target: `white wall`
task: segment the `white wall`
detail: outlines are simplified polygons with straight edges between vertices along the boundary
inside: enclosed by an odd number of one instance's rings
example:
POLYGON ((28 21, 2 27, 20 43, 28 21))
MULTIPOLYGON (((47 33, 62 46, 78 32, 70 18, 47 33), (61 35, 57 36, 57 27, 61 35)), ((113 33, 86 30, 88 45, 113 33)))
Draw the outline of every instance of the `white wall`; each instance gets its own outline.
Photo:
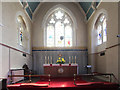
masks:
MULTIPOLYGON (((117 78, 118 78, 119 71, 118 70, 118 46, 110 48, 109 47, 113 46, 117 44, 118 44, 118 37, 117 39, 118 31, 118 3, 116 2, 101 2, 99 6, 93 15, 92 15, 87 24, 88 32, 88 50, 89 56, 88 54, 89 58, 88 60, 90 63, 91 59, 91 54, 95 56, 97 55, 98 56, 94 59, 94 63, 97 63, 95 64, 94 64, 97 69, 95 70, 98 72, 103 73, 107 72, 105 73, 114 73, 117 78), (94 32, 94 28, 93 28, 95 20, 97 19, 97 15, 102 11, 105 12, 106 16, 107 14, 107 40, 106 44, 101 45, 97 46, 93 46, 92 42, 93 42, 92 40, 91 33, 94 32), (100 56, 100 53, 98 53, 104 50, 106 50, 104 56, 100 56), (92 52, 93 51, 95 52, 92 52)), ((92 37, 95 38, 97 37, 92 37)))
MULTIPOLYGON (((2 77, 2 46, 0 46, 0 78, 2 77)), ((2 24, 2 2, 0 0, 0 25, 2 24)), ((2 41, 2 26, 0 26, 0 40, 0 44, 2 41)), ((0 79, 0 85, 0 90, 2 89, 2 79, 0 79)))
MULTIPOLYGON (((2 28, 2 42, 0 42, 1 43, 6 45, 12 47, 12 48, 7 47, 3 45, 4 46, 0 45, 0 47, 3 47, 1 48, 0 49, 1 52, 2 50, 2 53, 0 53, 1 57, 2 55, 2 60, 0 60, 0 68, 2 67, 2 71, 1 68, 0 71, 1 76, 0 77, 7 78, 9 70, 15 68, 13 69, 17 68, 16 69, 22 68, 22 66, 26 63, 31 70, 32 68, 32 62, 31 49, 32 51, 31 46, 31 35, 32 27, 32 23, 19 2, 2 2, 2 23, 4 26, 2 28), (26 23, 28 32, 29 32, 30 36, 29 48, 27 49, 23 48, 25 47, 20 47, 18 44, 18 32, 16 19, 19 14, 22 15, 26 23), (27 53, 25 58, 22 54, 23 54, 23 52, 25 53, 27 53), (19 51, 24 51, 22 52, 19 51), (12 49, 13 48, 15 49, 12 49), (18 50, 15 50, 16 49, 18 50)), ((0 5, 1 7, 1 2, 0 5)))
POLYGON ((67 3, 57 3, 53 2, 55 3, 51 2, 50 3, 44 2, 46 3, 42 3, 39 7, 38 10, 34 15, 33 20, 34 18, 33 25, 33 29, 34 29, 32 33, 33 33, 33 40, 32 44, 33 42, 33 47, 43 47, 44 45, 44 31, 43 22, 45 21, 43 21, 46 14, 49 10, 57 5, 59 5, 63 6, 71 11, 76 20, 75 29, 76 32, 75 37, 76 41, 74 41, 75 45, 75 46, 80 47, 87 47, 87 34, 86 34, 87 32, 86 27, 86 23, 84 21, 85 18, 78 7, 75 3, 65 2, 67 3))
POLYGON ((7 47, 2 46, 2 54, 3 52, 2 57, 2 71, 1 75, 2 73, 2 78, 6 78, 8 75, 9 70, 12 69, 21 69, 24 63, 25 65, 25 63, 28 64, 30 69, 32 69, 32 60, 31 62, 32 56, 27 54, 26 53, 26 57, 23 56, 23 53, 9 48, 7 47))
MULTIPOLYGON (((118 71, 120 71, 120 46, 118 46, 118 69, 119 67, 118 71)), ((119 1, 119 5, 118 9, 119 7, 118 12, 119 12, 118 15, 119 16, 118 19, 118 24, 120 24, 120 2, 119 1)), ((118 34, 120 35, 120 25, 118 27, 118 34)), ((119 37, 118 41, 119 40, 118 42, 120 43, 120 37, 119 37)), ((119 81, 120 79, 120 73, 118 77, 119 77, 119 81)))
MULTIPOLYGON (((105 50, 105 48, 109 47, 118 43, 118 38, 116 37, 118 33, 118 3, 116 2, 101 2, 99 6, 95 12, 91 17, 87 24, 88 32, 88 44, 89 44, 88 46, 89 50, 87 51, 94 53, 99 52, 105 50), (106 14, 107 18, 107 40, 106 47, 104 47, 105 45, 104 46, 102 45, 97 46, 97 44, 96 45, 95 47, 91 48, 92 46, 91 47, 92 43, 92 39, 91 32, 94 32, 94 25, 97 19, 99 14, 101 13, 99 12, 104 12, 102 13, 106 14), (96 51, 92 52, 92 49, 97 47, 98 49, 98 50, 96 49, 96 51)), ((96 36, 92 37, 95 38, 96 38, 96 36)), ((95 42, 96 44, 97 42, 97 41, 95 42)))
POLYGON ((27 54, 26 53, 26 57, 23 56, 23 53, 10 49, 10 68, 22 68, 22 67, 24 63, 28 64, 30 69, 32 69, 32 60, 31 62, 32 56, 27 54))
MULTIPOLYGON (((32 27, 31 22, 27 15, 23 9, 21 4, 18 2, 3 2, 2 5, 2 22, 4 26, 2 32, 2 36, 3 40, 2 38, 4 44, 10 45, 10 46, 26 52, 28 53, 32 52, 30 51, 31 49, 31 41, 30 43, 29 49, 25 49, 24 47, 20 47, 18 44, 18 31, 17 27, 18 29, 17 22, 17 17, 18 15, 22 15, 25 21, 26 25, 28 29, 27 29, 29 34, 31 35, 31 31, 32 27)), ((31 36, 30 39, 31 40, 31 36)))
MULTIPOLYGON (((0 45, 0 78, 2 75, 2 47, 0 45)), ((2 2, 0 0, 0 25, 2 22, 2 2)), ((0 26, 0 42, 2 42, 2 26, 0 26)))
POLYGON ((10 67, 9 69, 9 48, 5 47, 2 47, 2 77, 5 78, 7 77, 10 67))

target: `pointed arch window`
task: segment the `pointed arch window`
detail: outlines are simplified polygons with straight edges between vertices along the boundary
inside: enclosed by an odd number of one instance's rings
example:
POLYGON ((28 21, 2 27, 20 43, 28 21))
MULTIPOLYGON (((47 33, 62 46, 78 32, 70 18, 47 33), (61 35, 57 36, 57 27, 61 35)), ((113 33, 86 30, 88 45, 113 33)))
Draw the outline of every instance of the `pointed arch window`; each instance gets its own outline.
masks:
POLYGON ((99 45, 107 41, 107 31, 106 18, 104 14, 101 14, 98 19, 96 23, 97 33, 97 41, 98 45, 99 45))
POLYGON ((22 16, 20 14, 17 18, 18 32, 18 43, 21 47, 22 46, 27 49, 29 44, 29 32, 28 32, 26 24, 22 16))
POLYGON ((73 23, 71 18, 63 9, 59 8, 57 9, 51 14, 50 15, 47 20, 46 27, 46 36, 45 34, 46 38, 46 46, 49 47, 69 47, 73 45, 73 38, 72 40, 73 34, 72 35, 73 31, 73 23))
POLYGON ((18 28, 18 42, 20 46, 23 46, 23 34, 26 28, 26 25, 24 21, 22 16, 20 14, 17 18, 18 28))

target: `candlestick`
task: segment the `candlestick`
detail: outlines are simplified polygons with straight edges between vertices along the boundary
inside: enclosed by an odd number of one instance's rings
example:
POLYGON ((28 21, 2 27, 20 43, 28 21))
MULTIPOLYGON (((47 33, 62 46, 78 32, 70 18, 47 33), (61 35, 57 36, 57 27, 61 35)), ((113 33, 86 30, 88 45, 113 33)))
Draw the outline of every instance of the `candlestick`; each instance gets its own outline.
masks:
POLYGON ((48 57, 48 65, 49 63, 49 55, 48 57))
POLYGON ((72 57, 72 65, 73 63, 73 55, 72 57))
POLYGON ((76 63, 76 55, 75 57, 75 65, 76 63))
POLYGON ((52 55, 51 57, 51 65, 52 63, 52 55))
POLYGON ((69 57, 69 65, 70 63, 70 55, 69 57))
POLYGON ((69 55, 69 65, 70 63, 71 65, 71 60, 70 59, 71 59, 69 55))
POLYGON ((45 55, 45 64, 47 64, 46 57, 45 55))

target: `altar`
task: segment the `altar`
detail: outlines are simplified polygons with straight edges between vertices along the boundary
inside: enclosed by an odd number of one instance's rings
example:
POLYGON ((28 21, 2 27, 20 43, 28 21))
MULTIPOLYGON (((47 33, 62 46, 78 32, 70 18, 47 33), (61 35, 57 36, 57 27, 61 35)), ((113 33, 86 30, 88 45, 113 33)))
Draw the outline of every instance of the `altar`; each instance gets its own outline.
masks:
POLYGON ((75 73, 76 75, 78 72, 78 64, 45 64, 43 65, 44 69, 44 74, 49 74, 53 77, 73 77, 75 73))

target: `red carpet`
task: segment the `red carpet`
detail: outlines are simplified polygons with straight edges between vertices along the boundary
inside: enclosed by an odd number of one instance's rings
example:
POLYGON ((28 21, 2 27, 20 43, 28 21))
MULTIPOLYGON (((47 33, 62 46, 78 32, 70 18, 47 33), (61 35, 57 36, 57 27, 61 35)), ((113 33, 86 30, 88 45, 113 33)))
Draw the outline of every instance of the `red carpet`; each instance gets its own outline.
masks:
MULTIPOLYGON (((74 81, 73 78, 69 77, 58 77, 60 78, 56 77, 58 78, 52 78, 50 83, 49 88, 54 87, 54 88, 61 87, 77 87, 74 85, 74 81)), ((47 80, 43 81, 45 80, 40 80, 37 82, 35 83, 43 84, 47 84, 45 83, 49 84, 47 80)), ((76 81, 80 83, 84 83, 87 82, 81 79, 78 80, 80 81, 76 81)))
POLYGON ((39 82, 33 83, 19 83, 11 85, 9 85, 7 86, 9 90, 29 90, 27 89, 32 90, 40 90, 45 89, 43 90, 47 89, 45 90, 52 89, 56 89, 63 90, 67 89, 71 90, 74 89, 78 90, 82 89, 87 90, 97 90, 95 89, 104 90, 117 90, 118 86, 118 84, 105 82, 87 82, 83 80, 80 78, 76 81, 76 84, 78 85, 74 85, 74 81, 73 78, 67 78, 61 77, 59 78, 51 78, 50 85, 49 84, 48 79, 43 79, 43 78, 38 81, 39 82))

